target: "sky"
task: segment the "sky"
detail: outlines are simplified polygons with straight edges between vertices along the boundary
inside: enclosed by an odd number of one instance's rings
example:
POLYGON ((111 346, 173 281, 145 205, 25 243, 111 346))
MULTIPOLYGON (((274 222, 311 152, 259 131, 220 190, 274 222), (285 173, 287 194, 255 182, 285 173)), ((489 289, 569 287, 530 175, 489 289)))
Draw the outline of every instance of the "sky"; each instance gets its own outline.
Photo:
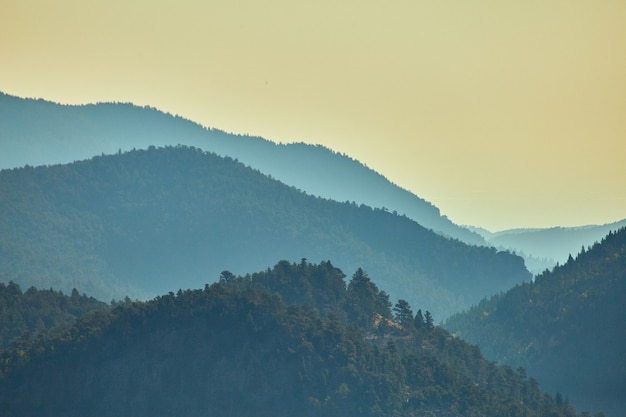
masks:
POLYGON ((571 226, 609 223, 626 217, 626 2, 622 0, 535 0, 513 1, 491 0, 359 0, 302 2, 295 0, 184 0, 170 1, 150 0, 0 0, 0 91, 21 97, 40 98, 62 103, 128 102, 157 108, 224 131, 261 136, 279 143, 303 142, 321 144, 361 161, 393 182, 438 206, 454 223, 486 227, 492 231, 521 227, 571 226))

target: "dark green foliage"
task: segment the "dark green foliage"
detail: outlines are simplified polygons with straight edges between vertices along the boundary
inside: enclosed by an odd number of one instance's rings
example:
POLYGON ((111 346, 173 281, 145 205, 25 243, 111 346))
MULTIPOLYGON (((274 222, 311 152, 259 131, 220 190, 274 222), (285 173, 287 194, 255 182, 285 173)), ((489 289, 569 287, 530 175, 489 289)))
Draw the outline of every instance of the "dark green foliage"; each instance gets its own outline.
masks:
MULTIPOLYGON (((397 329, 377 334, 368 321, 363 329, 348 319, 349 286, 341 285, 343 274, 328 262, 318 265, 281 263, 266 272, 240 277, 223 273, 225 279, 201 290, 178 291, 147 302, 124 303, 114 309, 80 319, 69 329, 20 341, 21 345, 0 355, 0 416, 34 415, 41 416, 250 416, 498 416, 575 416, 573 410, 540 393, 536 382, 519 372, 484 361, 477 348, 452 337, 440 327, 411 333, 397 329), (337 283, 325 293, 319 282, 337 283)), ((371 290, 375 286, 361 269, 351 278, 371 290)), ((373 315, 378 307, 372 303, 373 315)))
POLYGON ((406 300, 400 299, 394 307, 395 317, 396 321, 404 328, 415 327, 413 313, 409 304, 406 300))
POLYGON ((344 280, 345 276, 341 270, 333 266, 330 261, 324 261, 317 265, 313 265, 303 260, 298 264, 281 261, 272 268, 265 271, 241 276, 236 276, 228 271, 222 272, 220 282, 229 288, 242 289, 252 289, 274 294, 279 294, 282 300, 289 304, 297 304, 308 305, 316 309, 322 314, 335 313, 346 303, 346 285, 344 280))
POLYGON ((60 292, 49 290, 38 290, 32 286, 25 292, 16 284, 11 281, 7 284, 0 282, 0 351, 6 348, 13 339, 26 333, 30 337, 34 337, 40 332, 46 331, 59 326, 73 323, 77 318, 91 312, 107 310, 108 306, 104 303, 98 301, 92 297, 81 295, 74 289, 69 297, 60 292))
POLYGON ((381 296, 378 288, 360 267, 352 277, 347 287, 346 302, 346 310, 348 318, 350 321, 365 329, 371 329, 374 324, 374 319, 377 314, 383 317, 390 317, 389 304, 389 300, 381 296))
POLYGON ((193 288, 217 279, 224 269, 236 274, 263 269, 278 259, 300 259, 304 255, 317 262, 332 258, 351 270, 361 267, 378 277, 378 283, 390 296, 400 296, 415 305, 427 305, 436 316, 443 317, 480 300, 485 295, 506 289, 531 277, 519 257, 490 248, 469 246, 440 236, 409 219, 380 210, 313 197, 265 176, 229 158, 223 158, 193 148, 179 147, 140 150, 63 165, 0 171, 0 268, 9 279, 23 286, 52 287, 68 291, 75 287, 101 299, 121 298, 126 295, 142 299, 178 288, 193 288))
POLYGON ((453 316, 446 323, 446 328, 473 343, 478 343, 487 357, 515 366, 524 366, 529 374, 539 379, 546 390, 567 394, 578 407, 593 410, 602 410, 612 415, 626 415, 626 362, 624 358, 626 347, 626 228, 606 236, 603 241, 580 253, 575 259, 571 256, 565 264, 537 276, 534 282, 518 286, 505 293, 483 301, 467 312, 453 316))

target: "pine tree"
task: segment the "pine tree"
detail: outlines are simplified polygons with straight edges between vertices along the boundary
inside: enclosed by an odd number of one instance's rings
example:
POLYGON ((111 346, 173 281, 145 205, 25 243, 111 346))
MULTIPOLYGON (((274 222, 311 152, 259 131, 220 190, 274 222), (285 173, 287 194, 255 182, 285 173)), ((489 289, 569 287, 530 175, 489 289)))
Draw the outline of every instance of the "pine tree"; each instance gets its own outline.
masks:
POLYGON ((430 312, 428 311, 426 311, 425 316, 425 325, 428 330, 430 330, 434 328, 434 323, 433 318, 430 312))
POLYGON ((414 327, 419 330, 425 328, 426 325, 421 309, 418 309, 414 319, 414 327))
POLYGON ((413 322, 413 313, 409 304, 405 299, 399 299, 392 310, 395 312, 395 321, 408 330, 409 328, 414 327, 413 322))
POLYGON ((360 267, 354 274, 348 285, 347 292, 347 304, 348 316, 351 321, 361 327, 370 328, 373 322, 374 315, 377 311, 378 298, 379 292, 377 287, 370 279, 366 272, 360 267))

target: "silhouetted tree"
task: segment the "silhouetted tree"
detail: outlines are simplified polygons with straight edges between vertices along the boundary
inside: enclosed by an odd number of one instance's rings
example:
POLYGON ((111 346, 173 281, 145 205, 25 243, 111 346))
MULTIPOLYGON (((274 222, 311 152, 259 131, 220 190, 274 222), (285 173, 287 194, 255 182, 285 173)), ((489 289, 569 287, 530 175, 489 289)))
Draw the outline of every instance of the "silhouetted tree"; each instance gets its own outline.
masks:
POLYGON ((425 328, 426 324, 421 309, 418 309, 414 319, 414 325, 417 330, 425 328))
POLYGON ((430 312, 428 311, 426 311, 425 316, 425 325, 426 329, 430 330, 434 328, 434 323, 433 318, 430 312))

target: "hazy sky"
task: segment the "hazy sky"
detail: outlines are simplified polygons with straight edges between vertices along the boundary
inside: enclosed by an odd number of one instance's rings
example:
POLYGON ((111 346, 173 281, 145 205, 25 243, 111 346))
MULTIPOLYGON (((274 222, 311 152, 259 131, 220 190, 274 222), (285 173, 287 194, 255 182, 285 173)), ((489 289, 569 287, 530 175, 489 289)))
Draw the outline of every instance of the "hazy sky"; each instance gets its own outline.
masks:
POLYGON ((604 223, 626 218, 626 1, 583 0, 491 0, 329 1, 301 2, 293 0, 241 1, 0 0, 0 91, 24 97, 37 97, 65 103, 118 101, 149 105, 225 131, 258 135, 274 141, 318 143, 354 157, 401 186, 434 203, 455 222, 497 230, 505 228, 604 223))

